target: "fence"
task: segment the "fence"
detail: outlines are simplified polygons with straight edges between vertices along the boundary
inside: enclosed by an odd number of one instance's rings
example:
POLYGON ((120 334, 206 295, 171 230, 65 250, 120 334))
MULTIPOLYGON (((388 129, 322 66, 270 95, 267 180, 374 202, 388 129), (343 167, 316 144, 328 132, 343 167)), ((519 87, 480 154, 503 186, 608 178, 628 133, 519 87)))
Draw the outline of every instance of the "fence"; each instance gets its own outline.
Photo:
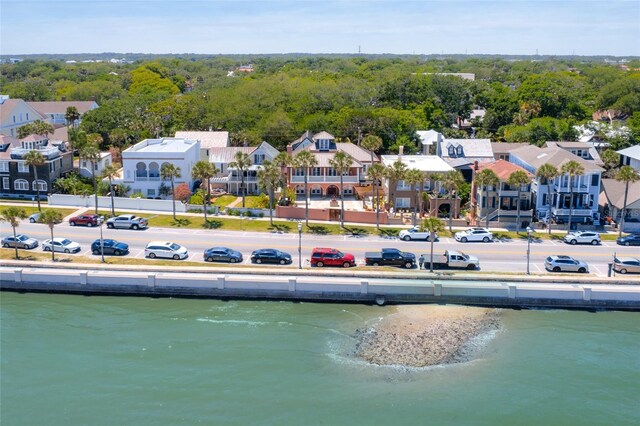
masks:
MULTIPOLYGON (((173 200, 161 200, 137 198, 132 198, 114 197, 114 208, 118 210, 142 210, 165 211, 170 212, 173 208, 173 200)), ((60 206, 82 207, 95 208, 95 197, 92 195, 86 196, 59 194, 53 194, 49 196, 49 204, 60 206)), ((103 196, 98 196, 98 207, 102 209, 111 209, 111 197, 103 196)), ((175 207, 177 212, 187 212, 187 206, 180 202, 176 202, 175 207)))

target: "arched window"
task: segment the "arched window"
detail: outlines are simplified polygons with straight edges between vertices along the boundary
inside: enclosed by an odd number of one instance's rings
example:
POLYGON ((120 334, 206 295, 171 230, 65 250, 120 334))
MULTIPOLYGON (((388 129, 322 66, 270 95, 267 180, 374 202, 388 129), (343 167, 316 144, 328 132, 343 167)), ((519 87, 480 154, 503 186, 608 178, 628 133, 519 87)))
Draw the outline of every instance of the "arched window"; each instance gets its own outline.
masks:
POLYGON ((305 186, 303 185, 296 185, 295 191, 296 189, 296 194, 300 195, 305 194, 305 186))
POLYGON ((39 189, 39 191, 44 192, 48 191, 47 190, 47 182, 39 179, 40 180, 36 181, 34 180, 32 183, 32 188, 34 192, 39 189), (37 187, 35 186, 38 186, 39 187, 37 190, 37 187))
POLYGON ((138 162, 136 165, 136 178, 146 178, 147 176, 147 168, 145 163, 143 162, 138 162))
POLYGON ((322 188, 318 185, 311 187, 311 195, 322 195, 322 188))
POLYGON ((159 180, 160 176, 160 169, 158 163, 152 161, 149 165, 149 178, 152 180, 159 180))
POLYGON ((29 184, 27 180, 22 179, 18 179, 14 181, 14 189, 17 190, 24 191, 28 191, 29 189, 29 184))

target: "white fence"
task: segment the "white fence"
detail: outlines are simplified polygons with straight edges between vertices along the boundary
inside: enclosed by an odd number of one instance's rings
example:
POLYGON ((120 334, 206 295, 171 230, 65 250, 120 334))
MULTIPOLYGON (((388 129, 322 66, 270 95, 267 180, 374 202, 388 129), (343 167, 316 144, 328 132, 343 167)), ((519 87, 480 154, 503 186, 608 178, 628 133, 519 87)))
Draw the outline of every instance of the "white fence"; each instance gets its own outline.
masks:
MULTIPOLYGON (((163 200, 136 198, 132 198, 114 197, 114 205, 116 210, 137 210, 172 211, 172 200, 163 200)), ((49 196, 49 204, 60 206, 82 207, 95 208, 95 198, 93 195, 89 196, 69 195, 61 194, 53 194, 49 196)), ((98 196, 98 207, 102 209, 111 209, 111 197, 105 196, 98 196)), ((177 212, 187 212, 187 206, 183 203, 176 201, 175 206, 177 212)))

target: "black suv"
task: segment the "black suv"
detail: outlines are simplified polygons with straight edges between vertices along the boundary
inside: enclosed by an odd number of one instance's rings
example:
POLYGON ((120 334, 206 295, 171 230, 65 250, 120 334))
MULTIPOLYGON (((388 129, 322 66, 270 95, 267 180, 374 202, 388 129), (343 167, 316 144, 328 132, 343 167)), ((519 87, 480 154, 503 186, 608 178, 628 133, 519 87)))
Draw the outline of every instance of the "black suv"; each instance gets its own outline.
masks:
POLYGON ((252 263, 258 263, 256 264, 267 263, 272 263, 279 264, 283 265, 292 263, 292 258, 290 254, 274 249, 260 249, 252 252, 250 258, 252 263))

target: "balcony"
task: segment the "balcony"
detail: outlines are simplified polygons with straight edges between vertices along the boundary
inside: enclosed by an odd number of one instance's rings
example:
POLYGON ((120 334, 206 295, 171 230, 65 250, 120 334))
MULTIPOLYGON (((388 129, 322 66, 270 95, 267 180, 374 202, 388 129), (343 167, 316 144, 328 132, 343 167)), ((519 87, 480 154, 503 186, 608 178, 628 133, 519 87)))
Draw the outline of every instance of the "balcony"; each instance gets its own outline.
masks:
MULTIPOLYGON (((340 177, 338 176, 308 176, 308 183, 340 183, 340 177)), ((343 176, 343 183, 360 183, 360 178, 357 176, 343 176)), ((294 176, 290 179, 292 183, 304 183, 304 176, 294 176)))
MULTIPOLYGON (((558 193, 570 193, 571 191, 570 187, 567 185, 561 186, 557 184, 556 183, 553 187, 554 191, 558 193)), ((573 192, 576 193, 588 193, 590 187, 587 185, 574 185, 573 188, 573 192)))
POLYGON ((553 215, 558 216, 568 216, 571 214, 574 216, 592 216, 594 212, 592 209, 581 207, 583 208, 575 208, 571 210, 567 208, 559 208, 553 207, 551 211, 553 215))
POLYGON ((48 160, 53 159, 58 157, 61 155, 61 151, 56 147, 47 147, 45 148, 34 149, 16 148, 12 148, 10 151, 10 155, 11 159, 24 159, 28 152, 35 151, 39 152, 48 160))

